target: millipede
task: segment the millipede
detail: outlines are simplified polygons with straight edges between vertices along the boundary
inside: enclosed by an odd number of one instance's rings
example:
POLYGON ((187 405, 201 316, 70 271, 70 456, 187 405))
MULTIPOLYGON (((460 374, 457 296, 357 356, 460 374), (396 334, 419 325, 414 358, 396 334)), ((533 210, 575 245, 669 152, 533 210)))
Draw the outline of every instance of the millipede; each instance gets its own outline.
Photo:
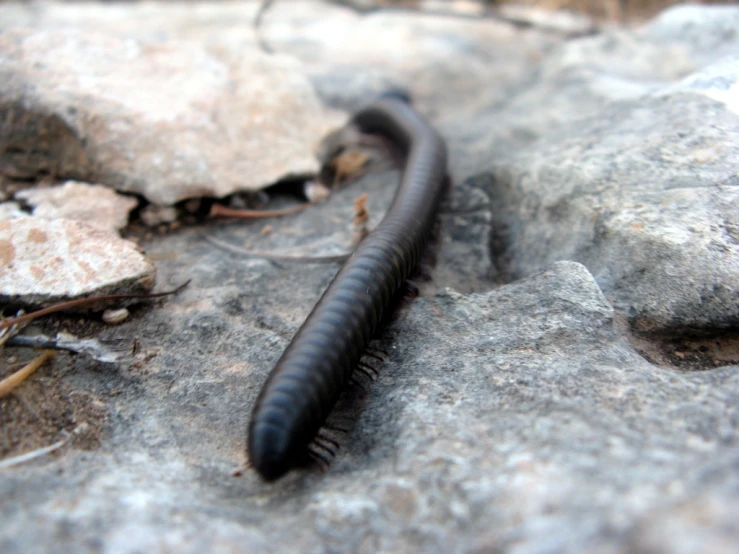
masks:
POLYGON ((445 143, 433 127, 413 108, 405 94, 387 93, 354 115, 352 121, 363 133, 384 135, 403 152, 405 163, 400 184, 385 216, 376 228, 367 235, 337 273, 270 373, 257 398, 250 421, 247 441, 250 464, 266 481, 274 481, 301 463, 359 364, 374 334, 401 288, 419 263, 430 237, 446 182, 447 156, 445 143))

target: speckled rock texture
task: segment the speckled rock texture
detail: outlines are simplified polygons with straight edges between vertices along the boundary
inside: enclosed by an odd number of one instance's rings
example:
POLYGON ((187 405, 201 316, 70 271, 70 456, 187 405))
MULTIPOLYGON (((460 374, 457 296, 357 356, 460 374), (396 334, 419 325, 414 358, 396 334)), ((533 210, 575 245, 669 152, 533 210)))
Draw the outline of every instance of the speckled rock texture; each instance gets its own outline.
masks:
POLYGON ((68 181, 62 185, 41 188, 36 187, 18 191, 14 198, 22 200, 33 207, 33 216, 49 219, 70 219, 84 221, 89 224, 99 226, 105 229, 116 231, 124 228, 128 223, 130 211, 139 205, 136 198, 119 194, 107 187, 72 181, 68 181))
POLYGON ((447 133, 465 137, 452 167, 487 191, 495 215, 491 246, 500 282, 520 278, 563 258, 585 263, 611 301, 639 333, 668 336, 718 333, 736 328, 739 321, 739 262, 737 181, 739 41, 736 7, 681 6, 670 9, 636 31, 616 29, 565 43, 546 56, 538 68, 514 86, 508 101, 491 103, 474 118, 445 117, 441 125, 447 133))
POLYGON ((152 288, 155 282, 156 272, 154 265, 142 254, 134 243, 120 238, 115 232, 79 221, 67 219, 48 219, 29 216, 0 222, 0 302, 4 304, 47 305, 82 296, 136 292, 144 292, 152 288))
POLYGON ((192 42, 147 42, 103 33, 94 28, 29 31, 10 29, 0 35, 0 138, 3 173, 15 178, 29 179, 43 174, 99 182, 122 191, 139 193, 155 204, 171 204, 191 197, 222 196, 241 190, 255 190, 285 178, 311 175, 318 170, 317 147, 323 135, 344 122, 342 117, 324 108, 294 58, 270 56, 252 48, 219 56, 192 42))
MULTIPOLYGON (((337 263, 268 259, 253 252, 304 257, 341 255, 352 249, 354 202, 365 193, 370 227, 377 224, 391 203, 400 173, 380 147, 367 174, 299 213, 269 220, 188 222, 177 218, 188 208, 163 206, 200 190, 160 188, 165 170, 140 167, 139 192, 152 200, 122 233, 140 244, 150 280, 156 265, 158 291, 191 281, 178 295, 132 307, 128 319, 111 328, 96 315, 58 315, 32 324, 23 334, 91 339, 105 356, 61 352, 0 403, 0 552, 240 552, 617 553, 621 552, 732 553, 739 549, 739 221, 738 7, 675 6, 638 28, 584 26, 574 33, 553 25, 515 25, 498 18, 378 10, 363 14, 328 2, 276 1, 253 26, 258 4, 0 4, 0 42, 42 37, 100 48, 99 62, 89 52, 79 66, 24 67, 19 74, 39 79, 67 67, 73 80, 94 66, 119 88, 63 98, 83 115, 110 105, 112 90, 128 101, 149 93, 131 83, 134 68, 147 86, 193 72, 206 77, 171 101, 180 118, 162 123, 169 130, 189 128, 198 156, 181 158, 186 165, 225 140, 232 151, 259 149, 277 139, 321 142, 328 129, 288 129, 248 142, 247 116, 236 100, 256 89, 250 75, 233 71, 241 60, 253 60, 283 88, 301 83, 289 102, 309 101, 314 114, 353 110, 388 85, 407 89, 448 142, 452 185, 443 203, 432 251, 417 279, 422 295, 403 304, 372 345, 385 361, 368 359, 380 375, 349 388, 332 417, 347 432, 329 431, 341 446, 327 471, 307 468, 268 485, 246 466, 246 431, 250 410, 266 376, 336 272, 337 263), (214 101, 233 102, 223 127, 211 129, 214 101), (132 52, 130 64, 97 66, 132 52)), ((13 172, 53 151, 64 167, 99 168, 101 150, 88 151, 67 115, 51 110, 23 127, 36 142, 35 125, 54 120, 63 142, 43 143, 36 150, 4 148, 1 212, 20 217, 0 224, 10 237, 32 222, 76 236, 121 238, 79 222, 23 216, 18 190, 34 185, 13 172)), ((0 380, 37 355, 28 347, 0 349, 0 380)), ((48 249, 72 261, 89 246, 96 256, 115 252, 111 244, 84 238, 68 257, 59 245, 48 249)), ((138 152, 154 129, 145 125, 122 135, 121 152, 138 152)), ((294 190, 284 186, 262 194, 275 209, 295 205, 294 190)), ((54 94, 31 79, 28 95, 54 94)), ((120 258, 118 280, 138 263, 120 258)), ((149 99, 168 105, 166 94, 153 92, 149 99)), ((218 175, 217 163, 196 174, 218 175)), ((2 286, 17 287, 28 279, 10 279, 2 286)), ((119 128, 106 119, 95 130, 119 128)), ((146 156, 160 155, 153 141, 146 156)))
POLYGON ((596 116, 544 137, 519 154, 496 164, 486 186, 495 195, 501 224, 507 226, 507 244, 498 254, 512 260, 507 269, 512 277, 520 277, 561 258, 581 261, 594 273, 600 285, 638 331, 661 333, 711 331, 731 328, 739 323, 739 190, 735 161, 739 155, 739 117, 716 101, 694 94, 677 92, 609 106, 596 116))

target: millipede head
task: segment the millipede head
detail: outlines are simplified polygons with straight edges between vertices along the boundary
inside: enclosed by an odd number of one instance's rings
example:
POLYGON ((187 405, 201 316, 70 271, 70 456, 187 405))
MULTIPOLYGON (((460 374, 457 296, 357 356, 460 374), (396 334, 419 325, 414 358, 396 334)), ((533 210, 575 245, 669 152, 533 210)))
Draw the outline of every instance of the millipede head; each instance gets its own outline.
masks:
POLYGON ((249 463, 265 481, 273 481, 278 479, 288 472, 294 465, 290 437, 280 428, 267 422, 263 423, 253 421, 250 430, 248 441, 248 447, 249 463))

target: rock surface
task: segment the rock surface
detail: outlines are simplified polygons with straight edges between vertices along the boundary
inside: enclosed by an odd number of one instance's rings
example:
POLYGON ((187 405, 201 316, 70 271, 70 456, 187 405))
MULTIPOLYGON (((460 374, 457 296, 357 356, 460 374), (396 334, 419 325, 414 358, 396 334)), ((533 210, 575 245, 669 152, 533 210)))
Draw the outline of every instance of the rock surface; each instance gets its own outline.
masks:
MULTIPOLYGON (((0 499, 0 547, 1 552, 242 552, 735 552, 739 543, 739 453, 738 220, 737 7, 684 6, 673 8, 636 30, 614 28, 579 39, 533 26, 525 31, 498 21, 385 11, 365 15, 323 3, 278 1, 264 14, 257 34, 251 28, 257 4, 0 5, 0 28, 23 25, 30 30, 3 32, 2 36, 76 36, 106 52, 112 43, 162 55, 162 71, 184 55, 186 68, 235 64, 240 56, 298 68, 299 81, 328 107, 352 109, 389 84, 408 88, 448 141, 454 185, 442 208, 432 283, 421 283, 425 295, 404 306, 376 344, 388 354, 376 382, 350 390, 335 413, 349 433, 335 436, 342 446, 327 472, 299 471, 269 486, 245 468, 245 432, 252 404, 267 374, 337 270, 336 264, 272 261, 252 252, 310 256, 337 255, 351 250, 355 199, 366 193, 371 226, 378 223, 393 198, 399 171, 376 171, 334 192, 326 201, 292 216, 262 221, 207 222, 166 232, 129 229, 155 261, 162 290, 193 279, 184 291, 156 305, 130 310, 130 317, 113 328, 91 318, 61 316, 38 323, 31 333, 94 340, 106 359, 60 353, 13 394, 0 400, 0 499)), ((0 349, 0 379, 35 354, 27 349, 0 349)), ((177 216, 179 208, 151 207, 151 222, 177 216)), ((295 204, 280 190, 269 192, 276 208, 295 204)), ((190 124, 203 114, 198 103, 183 108, 190 124)), ((37 224, 79 229, 85 224, 59 221, 37 224)), ((121 81, 118 94, 145 94, 121 81)))
POLYGON ((20 204, 16 202, 2 202, 0 205, 0 221, 6 221, 8 220, 27 216, 28 214, 22 210, 20 204))
POLYGON ((739 186, 735 161, 739 155, 739 117, 715 101, 681 91, 632 102, 618 103, 601 111, 598 116, 545 136, 519 154, 494 165, 488 185, 489 193, 496 196, 494 212, 507 227, 506 247, 497 253, 512 261, 507 269, 514 278, 533 272, 554 260, 567 259, 581 261, 592 271, 604 291, 638 331, 664 333, 728 330, 739 322, 739 186))
POLYGON ((6 30, 0 38, 0 118, 4 122, 0 138, 3 172, 10 177, 28 179, 43 174, 99 182, 122 191, 139 193, 155 204, 170 204, 187 198, 203 196, 224 196, 236 191, 258 189, 282 179, 313 174, 319 169, 316 153, 321 139, 328 131, 342 124, 342 118, 322 107, 296 60, 282 56, 269 56, 253 49, 216 56, 193 42, 144 42, 91 30, 6 30))
POLYGON ((49 219, 70 219, 83 221, 101 228, 116 231, 122 229, 128 224, 129 212, 139 204, 135 198, 120 195, 110 189, 99 185, 68 181, 64 185, 41 188, 25 189, 15 194, 15 198, 23 200, 34 207, 33 216, 49 219))
POLYGON ((462 155, 464 175, 486 167, 472 179, 491 196, 495 241, 491 246, 501 282, 527 275, 558 259, 576 260, 585 264, 620 312, 626 315, 635 331, 666 336, 710 334, 736 328, 739 318, 739 260, 737 155, 739 151, 739 34, 725 22, 737 17, 736 7, 704 10, 705 33, 715 35, 708 45, 692 40, 684 25, 695 7, 677 7, 637 32, 614 31, 568 43, 548 57, 507 105, 493 107, 489 114, 499 114, 500 126, 491 129, 486 117, 449 124, 447 132, 468 135, 480 157, 462 155))
POLYGON ((153 265, 144 257, 133 243, 120 238, 114 233, 80 221, 64 219, 47 220, 39 217, 23 217, 0 223, 0 304, 47 305, 81 296, 147 291, 154 286, 156 270, 153 265))
MULTIPOLYGON (((252 472, 239 479, 229 474, 243 461, 244 403, 250 404, 261 380, 312 303, 275 286, 273 299, 251 297, 266 282, 279 282, 280 271, 262 261, 226 263, 206 254, 220 272, 198 273, 198 285, 211 293, 204 299, 188 290, 171 302, 181 321, 156 312, 132 326, 140 331, 143 353, 157 351, 144 368, 133 365, 93 380, 93 395, 116 389, 123 398, 110 399, 114 433, 108 446, 91 457, 81 450, 68 450, 58 460, 18 467, 2 481, 3 492, 17 501, 4 507, 3 550, 33 549, 52 542, 60 548, 98 544, 113 552, 178 550, 188 552, 226 548, 289 552, 348 550, 357 552, 542 551, 628 551, 657 543, 663 551, 681 551, 686 543, 732 545, 739 538, 731 525, 738 479, 737 464, 739 368, 735 366, 707 372, 682 373, 655 367, 633 351, 614 323, 613 310, 583 265, 561 261, 542 274, 486 294, 462 295, 451 290, 413 302, 381 346, 391 353, 335 463, 325 474, 297 473, 274 485, 262 485, 252 472), (687 522, 687 527, 659 533, 675 517, 687 522), (697 540, 692 531, 697 525, 709 526, 705 540, 697 540), (247 267, 252 276, 246 284, 238 278, 247 267), (251 341, 236 340, 247 333, 251 341)), ((321 283, 332 272, 320 267, 301 276, 308 286, 321 283)), ((75 370, 90 376, 89 364, 77 359, 75 370)))

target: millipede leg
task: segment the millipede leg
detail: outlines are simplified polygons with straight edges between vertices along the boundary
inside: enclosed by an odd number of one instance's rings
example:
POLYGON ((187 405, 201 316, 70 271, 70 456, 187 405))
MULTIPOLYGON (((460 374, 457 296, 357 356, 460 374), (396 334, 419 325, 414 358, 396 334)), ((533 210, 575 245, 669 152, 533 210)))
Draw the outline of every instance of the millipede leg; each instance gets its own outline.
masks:
POLYGON ((321 472, 326 471, 330 465, 330 460, 323 455, 316 451, 309 448, 308 451, 308 456, 318 465, 321 472))
POLYGON ((329 444, 330 445, 334 448, 338 450, 340 447, 339 443, 335 440, 319 432, 319 433, 314 439, 315 441, 319 441, 319 440, 329 444))
POLYGON ((357 369, 367 376, 371 379, 374 380, 378 378, 379 374, 378 370, 368 364, 364 362, 359 362, 357 369))
POLYGON ((410 299, 414 299, 418 297, 420 293, 419 287, 410 281, 406 281, 404 285, 403 296, 410 299))
POLYGON ((351 430, 350 429, 341 427, 334 425, 328 424, 324 424, 324 428, 328 430, 343 433, 347 433, 351 430))
POLYGON ((363 383, 360 382, 356 377, 352 376, 349 381, 349 384, 358 388, 361 390, 363 395, 367 395, 368 394, 368 390, 363 383))
POLYGON ((330 458, 332 459, 336 456, 336 452, 332 449, 329 447, 325 445, 315 441, 315 437, 314 440, 311 444, 310 446, 313 448, 318 448, 329 454, 330 458))
POLYGON ((366 349, 365 354, 367 356, 375 359, 384 363, 389 355, 387 352, 376 347, 371 347, 366 349))

